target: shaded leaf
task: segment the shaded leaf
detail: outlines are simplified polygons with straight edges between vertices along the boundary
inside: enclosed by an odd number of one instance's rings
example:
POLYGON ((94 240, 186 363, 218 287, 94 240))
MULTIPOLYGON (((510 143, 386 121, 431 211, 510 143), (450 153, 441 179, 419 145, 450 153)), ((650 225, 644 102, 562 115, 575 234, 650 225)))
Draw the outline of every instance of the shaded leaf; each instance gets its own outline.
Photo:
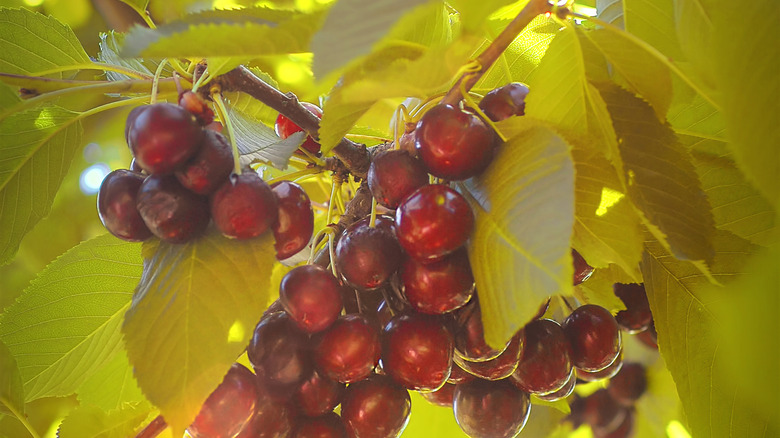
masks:
POLYGON ((16 361, 9 350, 4 343, 0 341, 0 414, 8 414, 17 416, 24 415, 25 408, 24 397, 24 391, 21 376, 16 361))
POLYGON ((529 119, 519 118, 515 123, 524 130, 501 146, 495 159, 482 176, 464 183, 476 217, 475 229, 470 239, 469 254, 480 300, 486 339, 491 345, 502 345, 533 317, 539 307, 531 303, 541 303, 550 296, 559 293, 570 295, 573 271, 570 250, 570 241, 574 219, 574 166, 566 142, 552 131, 529 119))
POLYGON ((13 258, 23 237, 37 222, 48 214, 61 182, 68 170, 75 152, 80 149, 82 131, 78 114, 56 106, 44 107, 15 113, 0 121, 0 144, 4 145, 0 151, 0 264, 6 263, 13 258))
POLYGON ((622 159, 624 176, 628 182, 628 194, 635 205, 665 236, 676 258, 711 262, 713 254, 711 239, 714 229, 711 209, 691 162, 691 158, 668 125, 663 124, 654 116, 653 109, 645 102, 613 84, 601 83, 598 87, 608 107, 618 139, 619 148, 622 159))
MULTIPOLYGON (((714 36, 715 32, 712 21, 711 14, 714 9, 726 3, 715 0, 674 0, 674 9, 676 25, 676 33, 680 46, 685 58, 689 63, 687 70, 691 72, 696 82, 709 90, 715 88, 715 82, 713 76, 715 65, 715 54, 724 48, 715 46, 714 36)), ((740 11, 738 15, 730 17, 733 24, 744 19, 744 11, 740 11), (733 20, 734 17, 740 17, 740 20, 733 20)), ((733 45, 741 50, 740 43, 733 45)), ((751 22, 745 19, 746 24, 751 22)))
POLYGON ((290 157, 307 138, 304 132, 295 133, 284 139, 280 139, 273 130, 260 122, 254 121, 231 108, 229 111, 234 131, 233 131, 240 154, 241 165, 245 166, 254 161, 270 162, 274 167, 281 169, 286 168, 290 157))
POLYGON ((81 405, 91 405, 99 408, 107 412, 118 409, 129 404, 147 403, 133 376, 133 371, 128 361, 126 351, 120 350, 106 363, 83 382, 76 391, 81 405))
POLYGON ((675 0, 622 0, 624 5, 625 30, 645 41, 657 49, 672 60, 679 61, 684 58, 676 34, 675 0))
POLYGON ((615 265, 611 265, 605 268, 595 269, 591 277, 579 285, 574 287, 573 295, 583 303, 599 305, 613 312, 625 309, 624 303, 614 294, 613 285, 616 283, 636 283, 641 282, 641 278, 632 277, 627 274, 621 269, 615 265))
MULTIPOLYGON (((99 61, 111 65, 124 67, 152 77, 154 74, 141 59, 133 58, 125 58, 119 56, 120 47, 124 39, 125 35, 112 31, 107 33, 101 33, 100 36, 99 51, 97 57, 99 61)), ((107 71, 106 76, 109 80, 113 81, 131 79, 130 76, 118 72, 107 71)))
POLYGON ((82 383, 121 350, 121 336, 119 330, 123 315, 130 303, 132 292, 141 274, 140 244, 121 241, 111 235, 104 235, 81 243, 56 259, 32 282, 19 299, 0 316, 0 337, 17 360, 24 385, 27 401, 49 396, 65 396, 74 393, 82 383))
POLYGON ((678 135, 684 135, 716 140, 725 141, 725 122, 722 113, 700 95, 688 89, 687 85, 675 84, 676 97, 667 115, 667 120, 678 135))
POLYGON ((123 438, 134 436, 151 411, 151 407, 147 405, 132 405, 108 412, 93 406, 80 406, 73 410, 62 422, 57 432, 58 438, 123 438))
POLYGON ((596 0, 597 17, 602 20, 624 30, 624 21, 623 0, 596 0))
POLYGON ((270 276, 275 260, 271 232, 254 239, 241 241, 225 238, 214 229, 204 236, 185 244, 177 245, 151 240, 144 245, 144 272, 122 326, 128 356, 139 385, 148 400, 158 407, 175 434, 179 435, 192 421, 209 394, 219 385, 230 366, 246 347, 255 326, 268 302, 270 276))

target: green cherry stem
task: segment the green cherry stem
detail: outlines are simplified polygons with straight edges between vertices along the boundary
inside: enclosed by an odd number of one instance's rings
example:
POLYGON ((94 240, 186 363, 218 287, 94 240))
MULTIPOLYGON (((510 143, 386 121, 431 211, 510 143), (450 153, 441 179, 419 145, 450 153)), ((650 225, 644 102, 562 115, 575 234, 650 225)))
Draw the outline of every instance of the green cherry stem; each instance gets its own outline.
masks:
POLYGON ((240 160, 240 154, 234 133, 233 125, 226 106, 223 101, 221 91, 219 86, 213 86, 210 90, 211 97, 214 100, 219 117, 224 123, 226 133, 230 141, 234 163, 234 173, 240 176, 242 172, 240 160))

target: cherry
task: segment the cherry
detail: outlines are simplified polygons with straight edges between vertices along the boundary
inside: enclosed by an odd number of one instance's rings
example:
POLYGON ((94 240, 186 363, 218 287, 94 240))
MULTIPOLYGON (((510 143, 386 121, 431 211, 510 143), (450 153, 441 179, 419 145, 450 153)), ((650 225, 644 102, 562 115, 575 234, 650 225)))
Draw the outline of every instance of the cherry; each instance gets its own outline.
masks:
POLYGON ((341 407, 341 415, 350 437, 371 438, 390 438, 400 436, 408 423, 411 411, 411 400, 407 390, 399 386, 390 377, 376 374, 363 380, 350 384, 345 392, 341 407))
POLYGON ((510 340, 506 349, 498 356, 487 361, 476 362, 472 362, 465 360, 459 356, 455 356, 454 360, 462 369, 471 374, 482 379, 491 381, 504 379, 512 375, 518 365, 523 346, 522 339, 522 334, 517 334, 510 340))
POLYGON ((611 378, 617 374, 621 369, 623 364, 622 347, 620 352, 613 362, 601 370, 595 371, 587 371, 577 368, 576 371, 576 375, 579 380, 587 382, 593 382, 611 378))
POLYGON ((573 266, 574 270, 573 279, 573 285, 575 286, 580 284, 588 279, 592 275, 594 268, 587 264, 587 263, 584 259, 576 250, 572 249, 571 251, 573 260, 573 266))
POLYGON ((474 377, 473 375, 467 372, 461 368, 455 361, 452 366, 452 370, 450 376, 447 380, 448 383, 455 384, 459 384, 473 379, 474 377))
POLYGON ((258 399, 255 375, 248 369, 242 365, 236 363, 232 365, 219 386, 210 394, 193 422, 187 430, 193 438, 207 437, 211 438, 232 437, 239 433, 255 416, 258 399))
POLYGON ((433 391, 444 385, 451 374, 453 351, 453 343, 451 335, 439 319, 432 316, 416 313, 411 314, 400 314, 393 317, 384 329, 382 337, 382 356, 383 370, 397 382, 409 389, 425 391, 433 391))
POLYGON ((188 90, 181 93, 180 92, 178 104, 187 111, 195 116, 198 121, 202 126, 206 126, 210 124, 214 121, 214 113, 203 98, 190 90, 188 90))
POLYGON ((474 287, 474 282, 466 249, 463 247, 439 260, 426 264, 422 264, 410 258, 406 259, 401 268, 400 274, 404 287, 404 293, 411 306, 419 312, 433 314, 440 314, 452 311, 465 305, 472 298, 474 287))
POLYGON ((636 334, 636 337, 645 345, 649 348, 656 350, 658 350, 657 333, 655 327, 654 322, 651 323, 647 330, 636 334))
POLYGON ((628 438, 633 436, 634 420, 634 412, 630 410, 626 410, 622 421, 613 431, 609 432, 603 431, 597 428, 593 430, 595 438, 628 438))
POLYGON ((452 407, 454 398, 454 394, 456 385, 451 383, 444 383, 446 384, 436 391, 428 392, 421 392, 421 394, 426 400, 432 404, 444 407, 452 407))
POLYGON ((572 406, 572 415, 580 415, 583 421, 588 424, 593 428, 594 434, 607 434, 616 430, 622 423, 628 411, 614 400, 609 394, 606 389, 600 389, 585 398, 582 407, 576 407, 572 406))
POLYGON ((271 385, 278 388, 285 388, 297 384, 310 376, 313 366, 309 349, 308 337, 302 332, 285 312, 278 312, 265 316, 255 327, 252 338, 247 348, 247 355, 259 377, 263 378, 271 385))
POLYGON ((344 231, 337 244, 335 252, 336 260, 336 265, 344 278, 350 285, 360 289, 374 289, 383 284, 398 268, 402 260, 403 254, 395 234, 394 220, 390 217, 381 215, 376 217, 375 225, 370 227, 370 216, 352 224, 344 231))
POLYGON ((567 397, 572 394, 574 390, 576 385, 577 379, 576 373, 574 372, 573 368, 569 378, 563 386, 557 390, 553 392, 546 394, 536 394, 535 396, 540 399, 546 401, 552 402, 563 399, 567 397))
POLYGON ((340 416, 332 412, 319 417, 301 419, 291 437, 292 438, 346 438, 348 437, 346 428, 340 416))
POLYGON ((399 242, 403 248, 412 257, 423 262, 433 261, 453 252, 464 244, 469 237, 474 227, 474 215, 469 205, 463 196, 446 185, 436 184, 423 186, 403 200, 396 211, 395 218, 396 231, 399 242))
POLYGON ((381 152, 373 158, 367 176, 368 186, 373 196, 380 205, 394 210, 404 198, 421 186, 428 184, 429 180, 427 171, 423 163, 406 151, 398 149, 381 152))
POLYGON ((227 180, 233 168, 233 160, 231 147, 227 139, 221 134, 212 130, 206 130, 201 146, 196 154, 180 168, 175 171, 175 175, 183 186, 196 193, 203 195, 207 195, 213 192, 227 180))
MULTIPOLYGON (((275 133, 284 140, 294 133, 303 131, 303 129, 297 125, 284 115, 279 114, 275 123, 275 133)), ((302 147, 313 154, 319 154, 320 150, 320 144, 310 136, 307 137, 301 147, 302 147)), ((318 118, 322 119, 322 110, 316 105, 306 102, 299 102, 318 118)))
POLYGON ((621 349, 621 337, 617 323, 609 311, 600 306, 588 304, 575 309, 566 319, 563 324, 563 328, 571 347, 572 361, 575 366, 585 371, 599 371, 610 365, 618 355, 621 349))
POLYGON ((277 200, 268 184, 264 181, 253 171, 246 171, 239 175, 233 175, 211 196, 210 201, 211 214, 217 227, 225 236, 238 239, 247 239, 259 236, 269 229, 277 219, 277 200))
POLYGON ((625 363, 619 371, 609 382, 607 389, 612 398, 618 402, 626 406, 631 406, 643 395, 647 388, 647 383, 646 372, 644 366, 638 363, 625 363))
POLYGON ((529 91, 528 85, 516 82, 513 82, 492 90, 485 95, 479 104, 480 109, 494 122, 504 120, 512 116, 520 116, 524 115, 525 105, 525 99, 529 91))
POLYGON ((465 433, 474 438, 508 438, 515 437, 523 428, 530 413, 530 402, 528 394, 522 392, 505 380, 491 381, 476 379, 456 386, 454 395, 453 410, 457 423, 465 433))
POLYGON ((177 105, 161 102, 146 106, 144 109, 134 109, 128 117, 126 130, 128 143, 134 156, 142 168, 152 174, 159 174, 170 173, 183 164, 197 152, 203 138, 204 132, 193 115, 177 105))
POLYGON ((437 105, 424 114, 418 123, 416 130, 416 146, 419 150, 419 155, 431 174, 440 178, 451 180, 463 180, 480 174, 488 165, 492 159, 495 145, 495 136, 491 128, 475 115, 449 105, 437 105))
POLYGON ((313 233, 314 223, 313 211, 309 197, 301 186, 291 181, 280 181, 271 185, 272 190, 277 199, 278 207, 278 214, 277 221, 273 223, 272 228, 275 240, 276 256, 278 260, 284 260, 296 254, 305 248, 311 239, 313 233))
POLYGON ((171 243, 184 243, 203 233, 209 224, 208 203, 207 198, 196 194, 183 187, 173 175, 150 175, 142 183, 137 196, 137 208, 146 225, 153 234, 161 239, 171 243))
POLYGON ((653 318, 645 289, 644 284, 627 284, 617 283, 612 286, 614 292, 626 306, 626 310, 622 310, 617 313, 615 317, 620 327, 625 331, 632 334, 641 332, 647 330, 653 321, 653 318))
POLYGON ((115 236, 128 241, 142 241, 152 236, 152 232, 147 227, 137 208, 137 195, 145 177, 139 173, 123 169, 111 171, 103 180, 97 196, 97 206, 100 220, 109 232, 115 236))
POLYGON ((279 298, 282 305, 290 317, 300 329, 310 334, 326 329, 338 318, 342 309, 341 286, 328 270, 318 265, 303 265, 292 269, 282 279, 280 286, 279 298))
POLYGON ((255 408, 255 416, 241 431, 235 438, 285 438, 289 436, 293 428, 293 423, 295 415, 294 411, 288 403, 279 402, 276 392, 268 386, 268 383, 262 379, 258 379, 257 384, 257 396, 258 402, 255 408))
POLYGON ((345 386, 343 383, 339 383, 324 376, 315 370, 295 391, 293 398, 299 410, 304 414, 311 417, 322 415, 334 409, 340 402, 345 386))
POLYGON ((499 350, 495 349, 488 345, 484 339, 484 331, 482 323, 480 306, 478 300, 472 300, 472 302, 455 312, 454 317, 454 335, 455 351, 456 355, 470 362, 487 361, 498 357, 502 352, 506 350, 506 346, 499 350))
POLYGON ((318 369, 330 378, 343 383, 350 383, 358 381, 370 375, 379 360, 381 348, 378 329, 364 316, 357 314, 341 315, 327 330, 320 334, 314 353, 314 358, 318 369))
POLYGON ((526 392, 537 394, 547 394, 555 392, 563 387, 570 379, 572 375, 572 365, 570 357, 570 347, 562 328, 557 322, 549 319, 538 319, 527 324, 523 329, 524 337, 524 345, 518 367, 512 375, 511 380, 516 386, 526 392))

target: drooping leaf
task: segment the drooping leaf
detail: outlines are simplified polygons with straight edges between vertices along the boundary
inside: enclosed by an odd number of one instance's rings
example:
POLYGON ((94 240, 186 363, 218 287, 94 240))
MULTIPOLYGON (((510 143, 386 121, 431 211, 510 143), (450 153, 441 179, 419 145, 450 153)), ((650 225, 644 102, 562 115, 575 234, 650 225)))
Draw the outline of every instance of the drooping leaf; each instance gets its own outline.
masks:
POLYGON ((209 394, 218 386, 230 366, 245 348, 256 324, 267 305, 269 281, 275 257, 271 232, 254 239, 241 241, 225 238, 214 229, 204 236, 188 243, 179 245, 150 241, 144 245, 144 272, 122 328, 129 359, 140 387, 148 400, 158 407, 176 435, 180 434, 192 421, 209 394))
POLYGON ((126 351, 120 350, 106 363, 83 382, 76 391, 81 405, 89 405, 97 407, 107 412, 118 409, 129 404, 147 403, 133 376, 133 371, 128 361, 126 351))
POLYGON ((24 415, 25 410, 24 395, 24 391, 21 376, 16 361, 11 352, 1 340, 0 343, 0 414, 20 415, 24 415))
MULTIPOLYGON (((39 72, 62 66, 90 63, 90 59, 78 39, 69 27, 61 23, 51 16, 47 16, 24 9, 0 8, 0 70, 6 73, 25 74, 39 72)), ((54 77, 62 77, 63 73, 56 73, 54 77)))
MULTIPOLYGON (((724 437, 749 436, 773 436, 779 431, 773 430, 752 400, 746 399, 746 393, 728 373, 726 369, 728 350, 722 347, 722 340, 718 335, 721 322, 715 311, 722 301, 730 299, 738 302, 747 297, 741 291, 736 295, 727 295, 728 289, 712 287, 710 282, 693 263, 678 260, 669 254, 657 240, 650 238, 646 241, 642 265, 645 284, 658 335, 658 343, 667 366, 673 377, 693 436, 724 437)), ((716 254, 710 270, 717 281, 727 287, 746 273, 745 264, 755 249, 750 243, 728 232, 718 231, 714 240, 716 254)), ((739 319, 753 317, 742 314, 739 319)))
POLYGON ((611 265, 605 268, 595 269, 592 275, 585 281, 574 288, 573 295, 583 303, 593 304, 601 306, 613 312, 625 309, 625 305, 614 293, 613 285, 616 283, 641 283, 641 278, 632 277, 625 273, 622 269, 615 265, 611 265))
POLYGON ((304 132, 295 133, 284 139, 280 139, 273 130, 258 121, 254 121, 240 112, 229 110, 234 130, 233 132, 240 155, 241 164, 245 166, 254 161, 261 161, 270 163, 275 167, 281 169, 286 168, 290 157, 307 138, 304 132))
POLYGON ((152 409, 148 404, 127 405, 119 409, 108 412, 94 406, 80 406, 73 410, 62 422, 57 432, 58 438, 124 438, 135 435, 139 430, 143 422, 149 415, 152 409))
POLYGON ((103 235, 80 244, 56 259, 34 280, 19 299, 0 316, 0 338, 17 359, 24 386, 26 401, 48 396, 65 396, 74 393, 84 381, 111 359, 121 348, 121 336, 119 330, 123 315, 130 303, 132 292, 141 274, 140 244, 121 241, 111 235, 103 235))
POLYGON ((23 237, 37 222, 48 214, 53 200, 76 152, 81 146, 82 129, 78 114, 56 106, 46 106, 41 108, 15 113, 0 121, 0 221, 0 264, 6 263, 13 258, 23 237))
POLYGON ((573 271, 570 250, 570 242, 574 219, 574 167, 567 143, 551 130, 530 119, 520 118, 514 122, 521 132, 501 146, 495 159, 482 176, 464 183, 476 217, 475 229, 470 239, 469 254, 481 304, 486 341, 492 345, 502 345, 533 317, 541 303, 550 296, 559 293, 570 295, 573 271))
POLYGON ((655 116, 652 108, 645 102, 613 84, 601 83, 598 87, 609 109, 617 136, 630 198, 639 209, 665 236, 675 256, 681 259, 711 261, 713 254, 711 239, 714 229, 711 208, 703 191, 689 155, 668 125, 662 124, 655 116))

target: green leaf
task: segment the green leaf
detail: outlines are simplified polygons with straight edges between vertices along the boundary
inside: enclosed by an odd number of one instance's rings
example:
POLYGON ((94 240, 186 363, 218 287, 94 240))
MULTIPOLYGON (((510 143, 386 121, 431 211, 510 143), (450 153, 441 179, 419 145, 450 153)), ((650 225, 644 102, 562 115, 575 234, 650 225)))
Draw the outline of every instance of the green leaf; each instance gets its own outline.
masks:
POLYGON ((11 108, 18 103, 22 101, 15 89, 4 83, 0 82, 0 110, 11 108))
POLYGON ((80 406, 73 410, 62 422, 57 432, 57 438, 124 438, 134 436, 151 411, 150 405, 129 405, 121 409, 108 412, 93 406, 80 406))
MULTIPOLYGON (((717 52, 723 51, 723 47, 716 46, 714 40, 715 30, 713 26, 711 15, 715 7, 719 7, 727 3, 716 0, 674 0, 674 8, 676 24, 676 32, 679 43, 685 58, 690 64, 686 70, 690 70, 696 82, 708 89, 716 88, 713 75, 716 66, 715 61, 717 52)), ((745 10, 740 10, 738 14, 731 17, 731 25, 736 24, 744 19, 746 23, 752 23, 744 17, 745 10)), ((739 43, 734 46, 742 48, 739 43)), ((751 8, 758 5, 754 4, 751 8)))
MULTIPOLYGON (((119 52, 125 35, 112 31, 108 33, 101 33, 99 46, 100 50, 97 57, 99 61, 107 64, 124 67, 149 76, 153 76, 154 72, 149 69, 143 60, 134 58, 124 58, 119 56, 119 52)), ((106 71, 106 77, 112 81, 133 79, 129 76, 118 72, 106 71)))
MULTIPOLYGON (((17 74, 28 74, 63 66, 82 64, 91 62, 78 39, 69 27, 50 17, 24 9, 18 9, 0 8, 0 71, 17 74)), ((57 73, 55 77, 62 77, 62 73, 57 73)))
POLYGON ((675 0, 623 0, 624 10, 625 30, 653 46, 669 58, 676 61, 683 60, 683 55, 676 34, 675 0))
POLYGON ((149 0, 119 0, 127 4, 130 6, 135 10, 141 12, 141 11, 145 11, 149 3, 149 0))
POLYGON ((81 148, 82 129, 78 114, 56 106, 46 106, 41 108, 14 113, 0 122, 0 264, 8 263, 16 253, 23 237, 37 222, 49 213, 53 200, 76 152, 81 148))
POLYGON ((707 139, 725 141, 725 122, 722 113, 700 95, 690 90, 684 85, 677 83, 675 87, 677 94, 667 115, 667 120, 678 135, 687 135, 707 139))
POLYGON ((141 274, 140 244, 121 241, 111 235, 104 235, 79 244, 52 262, 30 285, 19 299, 0 316, 0 338, 17 359, 23 382, 27 401, 49 396, 64 396, 72 394, 87 378, 109 361, 116 352, 121 350, 121 337, 119 329, 123 314, 130 304, 132 292, 141 274))
POLYGON ((459 13, 461 22, 465 30, 473 32, 481 30, 489 15, 498 9, 509 4, 514 3, 510 0, 486 0, 482 1, 462 0, 455 0, 450 2, 459 13))
POLYGON ((16 361, 11 352, 4 343, 0 340, 0 414, 10 414, 16 416, 24 415, 25 408, 23 383, 21 377, 16 361))
POLYGON ((635 205, 665 236, 675 256, 681 259, 711 261, 713 253, 711 240, 714 230, 711 208, 701 188, 700 182, 691 162, 691 158, 668 125, 659 122, 650 105, 614 84, 602 83, 598 86, 612 116, 623 164, 624 176, 628 182, 628 194, 635 205))
MULTIPOLYGON (((746 273, 745 264, 755 249, 750 243, 727 232, 718 231, 714 240, 716 252, 714 262, 711 266, 712 275, 727 288, 713 288, 708 278, 692 263, 678 260, 668 254, 661 243, 653 239, 646 241, 642 265, 645 283, 658 335, 658 343, 666 364, 674 379, 693 436, 721 437, 774 436, 778 431, 772 431, 754 403, 726 370, 726 363, 730 352, 722 346, 722 339, 719 335, 720 320, 717 316, 717 306, 725 300, 740 302, 747 297, 741 291, 734 294, 729 285, 746 273)), ((753 318, 745 313, 739 318, 753 318)), ((767 292, 776 296, 775 289, 767 292)), ((749 306, 757 305, 750 301, 749 306)))
POLYGON ((152 240, 144 245, 144 272, 122 328, 129 360, 135 371, 135 377, 148 400, 158 407, 175 434, 179 435, 191 422, 210 393, 218 386, 230 366, 246 347, 256 324, 268 303, 270 275, 276 259, 271 232, 254 239, 241 241, 225 238, 214 229, 206 235, 181 246, 152 240))
POLYGON ((529 119, 519 118, 514 122, 520 131, 500 148, 493 162, 480 178, 467 181, 465 185, 476 216, 475 228, 469 242, 469 255, 481 304, 486 341, 492 345, 502 345, 533 317, 541 303, 550 296, 559 293, 571 295, 572 266, 570 241, 574 220, 574 166, 566 142, 551 130, 529 119))
POLYGON ((406 12, 428 2, 423 0, 378 0, 367 2, 360 0, 343 0, 336 3, 331 9, 321 28, 312 38, 311 47, 313 54, 313 64, 312 69, 316 77, 322 78, 332 71, 347 64, 357 57, 368 54, 372 48, 396 23, 406 12))
POLYGON ((623 0, 596 0, 597 17, 602 20, 615 26, 621 29, 625 29, 624 22, 623 0))
POLYGON ((81 405, 89 405, 97 407, 107 412, 118 409, 128 404, 147 403, 133 376, 133 372, 124 350, 120 350, 106 363, 83 382, 76 391, 81 405))
POLYGON ((574 287, 573 295, 582 302, 601 306, 613 312, 625 309, 624 303, 614 294, 613 285, 616 283, 637 283, 641 282, 641 278, 632 277, 627 274, 620 268, 615 265, 611 265, 605 268, 595 269, 592 275, 585 281, 579 285, 574 287))
POLYGON ((409 422, 402 435, 403 437, 420 438, 438 436, 452 438, 469 438, 457 424, 451 408, 434 405, 429 402, 417 391, 409 391, 412 403, 412 411, 409 422))
POLYGON ((304 132, 295 133, 284 139, 280 139, 273 130, 260 122, 250 118, 234 108, 229 108, 229 114, 233 127, 233 132, 240 155, 241 165, 246 166, 255 161, 267 162, 279 169, 286 169, 290 157, 307 138, 304 132))

